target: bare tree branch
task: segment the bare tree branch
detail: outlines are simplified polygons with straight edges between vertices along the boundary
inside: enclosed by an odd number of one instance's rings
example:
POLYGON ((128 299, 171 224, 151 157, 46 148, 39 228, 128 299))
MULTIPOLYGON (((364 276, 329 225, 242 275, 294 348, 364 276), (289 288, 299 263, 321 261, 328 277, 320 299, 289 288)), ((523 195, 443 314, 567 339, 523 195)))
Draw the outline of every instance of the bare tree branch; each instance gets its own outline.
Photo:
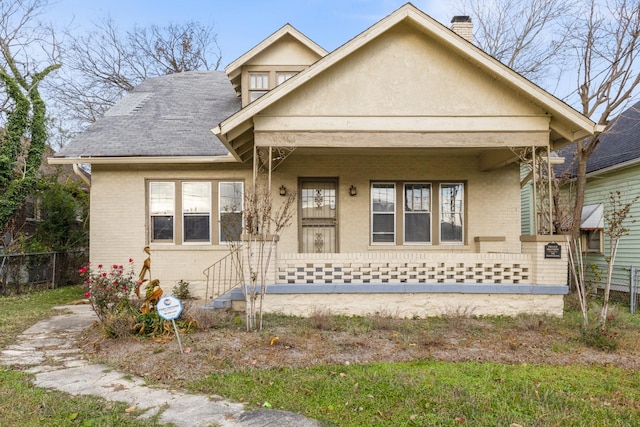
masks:
POLYGON ((508 66, 534 82, 540 83, 542 79, 547 79, 554 67, 558 67, 558 61, 566 50, 573 30, 570 18, 576 9, 576 1, 548 0, 499 0, 488 2, 481 0, 461 0, 459 8, 463 13, 472 15, 475 26, 474 36, 478 46, 508 66))
POLYGON ((52 89, 58 105, 64 108, 63 114, 68 120, 77 122, 79 129, 96 120, 127 92, 131 91, 144 80, 149 77, 195 70, 217 69, 221 62, 221 54, 213 28, 193 21, 182 24, 172 24, 165 27, 153 26, 147 27, 134 26, 131 31, 121 32, 110 18, 106 18, 99 23, 94 31, 79 35, 68 34, 68 43, 65 48, 64 55, 67 66, 63 76, 52 89))

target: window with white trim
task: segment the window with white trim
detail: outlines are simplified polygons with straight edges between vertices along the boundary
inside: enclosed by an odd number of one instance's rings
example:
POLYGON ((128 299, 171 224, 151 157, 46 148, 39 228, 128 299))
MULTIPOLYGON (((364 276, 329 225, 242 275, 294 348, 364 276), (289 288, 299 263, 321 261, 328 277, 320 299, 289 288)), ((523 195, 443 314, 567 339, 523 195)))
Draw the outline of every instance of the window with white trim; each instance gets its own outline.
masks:
POLYGON ((427 183, 408 183, 404 185, 404 243, 431 243, 431 184, 427 183))
POLYGON ((292 77, 297 73, 295 72, 277 72, 276 75, 276 86, 281 84, 292 77))
POLYGON ((211 240, 211 182, 182 182, 182 189, 183 234, 183 243, 195 242, 200 243, 209 243, 211 240))
POLYGON ((242 182, 220 182, 219 185, 219 231, 219 242, 226 242, 239 241, 243 230, 243 207, 244 191, 242 182))
POLYGON ((395 183, 373 183, 371 191, 372 227, 372 243, 378 243, 395 244, 395 183))
POLYGON ((464 187, 462 183, 444 183, 440 185, 440 243, 462 243, 464 237, 463 233, 464 203, 464 187))
POLYGON ((150 242, 174 242, 175 185, 173 182, 149 182, 149 203, 150 225, 150 242))
POLYGON ((243 181, 197 181, 177 180, 175 181, 148 181, 148 217, 149 239, 150 243, 201 244, 222 243, 230 241, 239 240, 242 231, 243 187, 243 181), (218 211, 217 221, 214 215, 218 211))
POLYGON ((252 102, 267 93, 269 89, 269 73, 249 73, 249 102, 252 102))
POLYGON ((465 214, 464 209, 464 184, 460 182, 447 183, 429 182, 421 182, 375 182, 371 184, 371 244, 408 245, 457 244, 463 244, 465 240, 464 229, 465 214), (396 189, 401 187, 402 191, 397 192, 396 189), (401 229, 401 234, 395 231, 401 229))

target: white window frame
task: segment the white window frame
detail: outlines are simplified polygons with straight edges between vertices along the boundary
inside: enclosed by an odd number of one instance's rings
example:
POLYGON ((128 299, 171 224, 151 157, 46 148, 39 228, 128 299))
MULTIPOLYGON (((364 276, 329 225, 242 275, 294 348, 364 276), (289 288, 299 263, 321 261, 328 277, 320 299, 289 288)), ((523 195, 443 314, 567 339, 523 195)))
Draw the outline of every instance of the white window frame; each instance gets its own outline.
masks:
POLYGON ((402 185, 403 192, 402 199, 403 203, 402 207, 403 211, 403 245, 431 245, 433 241, 433 188, 434 186, 432 182, 422 181, 416 181, 414 182, 403 182, 402 185), (418 214, 422 214, 427 212, 429 215, 428 231, 430 240, 426 241, 414 241, 408 242, 407 239, 407 220, 406 222, 407 215, 418 214), (428 185, 429 191, 428 210, 426 211, 411 212, 406 210, 407 206, 406 195, 406 189, 407 185, 428 185))
POLYGON ((245 196, 244 181, 219 181, 218 186, 218 207, 217 205, 218 213, 218 240, 219 244, 224 245, 230 244, 230 242, 223 239, 222 214, 227 213, 240 213, 241 228, 240 233, 242 236, 244 225, 244 194, 245 196), (222 186, 229 184, 240 185, 240 205, 239 210, 228 211, 223 209, 222 196, 222 186))
POLYGON ((277 86, 283 83, 294 76, 298 72, 288 71, 279 71, 277 72, 276 73, 276 78, 275 85, 277 86))
POLYGON ((175 181, 149 181, 148 190, 149 212, 149 242, 155 244, 175 244, 176 238, 176 200, 175 181), (172 188, 172 199, 173 201, 171 214, 165 213, 154 213, 152 210, 152 195, 153 191, 152 188, 156 185, 170 185, 172 188), (159 217, 172 216, 172 238, 170 239, 154 240, 154 224, 153 217, 157 216, 159 217))
POLYGON ((270 88, 269 79, 270 81, 270 73, 262 71, 263 72, 258 71, 254 72, 249 72, 249 89, 248 93, 249 97, 249 102, 253 102, 268 92, 270 88))
POLYGON ((180 205, 182 217, 181 227, 182 243, 186 245, 211 244, 212 228, 212 206, 211 183, 210 181, 183 181, 182 183, 181 201, 180 205), (186 197, 185 186, 193 184, 199 184, 205 186, 208 199, 208 209, 207 211, 191 213, 187 211, 185 206, 186 204, 185 199, 186 197), (187 240, 186 235, 186 217, 208 217, 208 225, 209 231, 206 241, 205 239, 195 240, 187 240))
MULTIPOLYGON (((397 239, 397 224, 396 226, 397 219, 396 215, 397 209, 397 186, 395 182, 372 182, 370 189, 371 193, 370 202, 370 209, 371 215, 370 222, 371 226, 370 241, 371 245, 386 245, 384 246, 396 245, 397 239), (374 229, 374 217, 377 215, 393 215, 393 240, 390 242, 374 242, 374 236, 376 233, 374 229), (387 186, 391 185, 393 190, 393 210, 390 212, 383 211, 377 212, 374 211, 374 199, 373 194, 375 186, 381 186, 383 185, 387 186)), ((377 233, 378 234, 389 234, 387 233, 377 233)))
POLYGON ((439 245, 464 245, 465 239, 465 186, 464 182, 441 182, 438 186, 439 195, 438 196, 439 209, 438 228, 439 245), (442 207, 443 203, 443 197, 442 193, 443 187, 451 185, 460 185, 462 189, 461 194, 461 203, 460 210, 462 231, 460 241, 452 240, 444 241, 442 237, 442 221, 444 214, 442 207))

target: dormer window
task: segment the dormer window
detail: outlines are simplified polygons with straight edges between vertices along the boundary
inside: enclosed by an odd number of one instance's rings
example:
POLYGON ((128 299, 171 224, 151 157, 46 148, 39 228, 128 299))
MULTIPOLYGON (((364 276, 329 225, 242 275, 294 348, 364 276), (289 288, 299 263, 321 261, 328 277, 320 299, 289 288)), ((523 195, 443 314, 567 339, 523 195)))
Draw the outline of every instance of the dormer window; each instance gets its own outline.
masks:
POLYGON ((269 73, 249 73, 249 101, 251 102, 266 94, 269 89, 269 73))
POLYGON ((279 85, 283 83, 287 80, 292 77, 297 73, 295 72, 277 72, 276 75, 276 85, 279 85))

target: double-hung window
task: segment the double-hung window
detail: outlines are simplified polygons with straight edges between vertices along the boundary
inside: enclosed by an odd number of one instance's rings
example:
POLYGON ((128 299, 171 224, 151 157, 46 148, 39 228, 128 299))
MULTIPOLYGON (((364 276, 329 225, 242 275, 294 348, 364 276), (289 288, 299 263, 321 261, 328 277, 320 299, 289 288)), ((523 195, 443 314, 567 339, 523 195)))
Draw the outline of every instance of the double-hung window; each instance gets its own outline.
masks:
POLYGON ((292 77, 297 73, 294 72, 277 72, 276 75, 276 85, 279 85, 283 83, 287 80, 292 77))
POLYGON ((450 183, 428 182, 383 182, 371 184, 371 244, 405 245, 464 244, 464 184, 459 182, 450 183), (396 192, 396 188, 402 188, 401 192, 396 192), (401 229, 401 234, 395 231, 401 229))
POLYGON ((149 242, 154 243, 201 244, 222 243, 232 241, 239 241, 242 230, 243 185, 242 181, 177 181, 149 181, 148 186, 148 204, 149 242), (216 211, 218 213, 217 222, 215 215, 216 211))
POLYGON ((444 183, 440 185, 440 243, 462 243, 464 238, 463 233, 463 212, 464 188, 462 183, 444 183))
POLYGON ((175 220, 174 216, 175 208, 175 184, 172 182, 151 182, 149 185, 149 201, 150 223, 150 238, 152 242, 174 242, 174 226, 175 220))
POLYGON ((194 242, 201 243, 209 243, 211 240, 211 182, 182 182, 182 189, 183 234, 183 241, 186 243, 194 242))
POLYGON ((263 95, 266 94, 269 89, 269 73, 249 73, 249 103, 254 101, 263 95))
POLYGON ((431 184, 427 183, 406 183, 404 187, 404 239, 405 243, 431 243, 431 184))
POLYGON ((395 243, 395 204, 396 192, 394 183, 374 183, 371 190, 372 204, 372 243, 384 243, 391 244, 395 243))
POLYGON ((242 233, 243 225, 243 182, 219 182, 219 221, 220 227, 219 242, 226 242, 239 241, 242 233))

